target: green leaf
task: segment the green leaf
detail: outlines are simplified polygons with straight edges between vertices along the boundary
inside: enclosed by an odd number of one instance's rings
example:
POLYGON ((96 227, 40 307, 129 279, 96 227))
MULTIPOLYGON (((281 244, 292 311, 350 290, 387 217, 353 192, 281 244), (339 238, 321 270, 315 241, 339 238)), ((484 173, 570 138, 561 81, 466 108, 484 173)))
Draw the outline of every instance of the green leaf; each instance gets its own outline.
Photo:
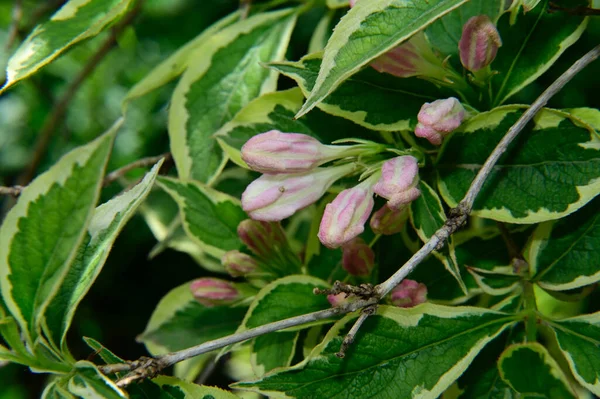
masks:
POLYGON ((515 321, 504 314, 468 307, 447 307, 429 304, 425 304, 409 309, 380 306, 378 312, 365 321, 343 359, 336 357, 345 334, 353 323, 357 315, 349 315, 335 324, 321 344, 317 346, 305 361, 288 369, 276 371, 259 380, 234 384, 235 388, 253 390, 272 397, 301 398, 358 398, 369 397, 402 398, 436 398, 461 375, 479 351, 490 341, 515 321))
POLYGON ((478 399, 482 398, 493 399, 517 399, 517 393, 513 390, 501 379, 497 365, 497 359, 503 351, 510 336, 510 329, 488 345, 480 352, 464 374, 459 378, 458 383, 462 391, 458 399, 478 399))
POLYGON ((533 279, 543 288, 555 291, 573 289, 592 284, 600 280, 600 254, 597 250, 600 246, 600 197, 598 197, 572 215, 557 221, 547 222, 539 225, 534 232, 526 250, 526 255, 532 271, 533 279))
MULTIPOLYGON (((412 225, 420 239, 425 243, 446 223, 446 216, 440 199, 434 189, 432 188, 423 181, 418 185, 422 195, 410 204, 409 209, 409 216, 412 225)), ((461 275, 455 255, 455 250, 453 242, 453 238, 449 238, 448 246, 440 251, 434 251, 434 256, 438 257, 447 269, 457 281, 464 293, 467 294, 467 288, 461 277, 461 275)))
POLYGON ((369 138, 371 132, 347 120, 328 115, 318 110, 299 120, 294 119, 294 115, 301 107, 303 98, 302 94, 298 88, 265 94, 251 102, 243 109, 228 123, 214 135, 234 163, 245 168, 249 168, 241 158, 240 150, 247 140, 255 135, 275 129, 285 132, 292 132, 306 134, 316 138, 323 143, 328 144, 338 139, 355 138, 369 138))
POLYGON ((149 351, 154 355, 183 349, 225 336, 233 333, 240 324, 247 309, 243 307, 233 307, 225 306, 207 307, 199 303, 194 299, 190 290, 190 283, 188 282, 170 291, 160 302, 153 313, 145 330, 137 339, 147 345, 149 351))
POLYGON ((326 4, 328 8, 334 9, 346 7, 349 7, 349 1, 347 0, 326 0, 326 4))
POLYGON ((199 385, 172 377, 164 376, 160 376, 151 380, 159 385, 164 389, 169 387, 176 388, 182 391, 186 395, 180 398, 178 396, 177 399, 238 399, 238 397, 232 393, 219 388, 199 385))
POLYGON ((75 364, 75 373, 68 382, 68 390, 75 395, 84 399, 94 399, 98 398, 107 399, 127 398, 127 394, 115 385, 115 383, 99 372, 95 365, 87 361, 80 361, 75 364))
POLYGON ((106 364, 111 364, 124 363, 125 361, 119 357, 114 354, 109 350, 97 341, 91 338, 87 337, 83 337, 83 339, 87 345, 95 351, 106 364))
POLYGON ((70 0, 65 4, 46 22, 36 27, 20 46, 8 61, 6 83, 0 92, 4 91, 15 83, 31 75, 44 66, 49 63, 73 45, 83 40, 94 36, 101 32, 105 27, 123 14, 130 5, 131 0, 70 0))
POLYGON ((119 126, 119 121, 108 132, 89 144, 71 151, 24 189, 17 203, 7 215, 0 229, 0 281, 1 293, 5 304, 17 321, 27 341, 31 344, 40 333, 40 320, 51 299, 59 288, 77 254, 77 249, 84 238, 100 192, 104 172, 114 138, 119 126))
POLYGON ((574 376, 579 383, 596 395, 600 395, 600 312, 592 314, 580 316, 550 323, 560 348, 565 357, 574 376))
POLYGON ((324 51, 323 62, 314 86, 306 102, 296 117, 304 115, 335 90, 341 83, 375 58, 405 41, 413 35, 444 15, 463 4, 466 0, 373 0, 359 2, 344 16, 336 27, 324 51))
MULTIPOLYGON (((281 278, 272 282, 266 286, 258 293, 250 306, 243 321, 238 330, 239 332, 273 322, 313 312, 327 309, 331 307, 325 295, 317 295, 313 293, 314 288, 329 288, 329 284, 322 280, 311 276, 294 275, 281 278)), ((329 321, 323 320, 286 330, 286 331, 303 329, 314 325, 326 323, 329 321)))
POLYGON ((513 344, 503 352, 498 361, 498 366, 502 379, 517 392, 528 397, 541 397, 551 399, 558 399, 577 398, 564 374, 557 363, 543 346, 538 343, 513 344))
POLYGON ((41 399, 75 399, 75 397, 67 390, 66 385, 68 381, 64 379, 59 379, 61 380, 56 380, 47 385, 42 394, 41 399))
MULTIPOLYGON (((482 217, 510 223, 536 223, 561 218, 577 210, 597 195, 600 190, 600 139, 591 127, 569 119, 568 114, 544 108, 537 116, 534 123, 529 124, 501 157, 483 186, 474 203, 473 214, 482 217)), ((449 206, 454 207, 463 197, 475 176, 489 155, 508 130, 524 112, 516 106, 505 106, 478 115, 470 119, 444 143, 436 163, 436 169, 439 175, 438 186, 440 193, 449 206)))
POLYGON ((60 287, 50 302, 42 319, 43 327, 48 339, 65 352, 68 352, 66 345, 66 335, 78 305, 89 290, 102 269, 112 246, 118 235, 127 222, 134 214, 137 208, 149 194, 163 161, 159 161, 139 184, 125 193, 112 199, 96 208, 87 229, 88 236, 79 249, 75 259, 69 268, 60 287))
POLYGON ((450 55, 457 58, 459 51, 458 44, 462 34, 463 27, 468 20, 472 17, 482 15, 488 15, 492 21, 496 21, 504 10, 505 1, 501 0, 472 0, 432 23, 425 31, 431 45, 446 56, 450 55))
POLYGON ((219 260, 227 251, 239 249, 243 246, 237 234, 238 223, 248 218, 242 209, 239 200, 217 191, 207 186, 197 182, 186 182, 164 177, 158 177, 158 183, 178 204, 185 231, 207 254, 219 260))
MULTIPOLYGON (((431 83, 415 78, 394 78, 387 74, 380 73, 371 68, 366 68, 343 81, 336 90, 317 104, 318 108, 327 113, 344 118, 369 129, 387 131, 407 130, 416 127, 418 111, 425 102, 430 102, 440 97, 442 92, 431 83)), ((295 80, 306 97, 313 90, 322 62, 322 53, 317 53, 306 56, 297 62, 287 62, 271 63, 270 67, 295 80)))
MULTIPOLYGON (((530 12, 519 15, 515 24, 511 26, 509 14, 505 14, 499 21, 497 27, 503 42, 491 67, 497 72, 491 80, 494 107, 503 103, 510 97, 534 81, 552 66, 564 51, 577 41, 586 28, 588 19, 583 17, 564 12, 548 12, 547 7, 548 1, 546 0, 543 6, 537 7, 530 12)), ((573 8, 577 5, 587 5, 586 1, 573 1, 573 8)))
POLYGON ((206 43, 211 37, 238 20, 240 16, 240 12, 234 12, 211 25, 196 37, 181 47, 174 53, 158 65, 133 87, 128 92, 123 102, 125 104, 135 98, 140 97, 166 84, 178 76, 182 74, 193 60, 196 50, 206 43))
POLYGON ((254 339, 251 358, 252 368, 257 376, 261 377, 267 372, 279 367, 289 367, 295 354, 295 349, 299 334, 299 332, 274 332, 260 336, 254 339))
POLYGON ((213 35, 199 47, 191 56, 195 62, 191 64, 180 80, 173 94, 169 115, 169 130, 171 150, 180 178, 185 180, 191 178, 204 182, 210 182, 224 165, 225 159, 212 135, 249 102, 263 93, 276 89, 277 73, 264 68, 261 63, 280 60, 284 56, 296 18, 292 9, 259 14, 238 22, 213 35))

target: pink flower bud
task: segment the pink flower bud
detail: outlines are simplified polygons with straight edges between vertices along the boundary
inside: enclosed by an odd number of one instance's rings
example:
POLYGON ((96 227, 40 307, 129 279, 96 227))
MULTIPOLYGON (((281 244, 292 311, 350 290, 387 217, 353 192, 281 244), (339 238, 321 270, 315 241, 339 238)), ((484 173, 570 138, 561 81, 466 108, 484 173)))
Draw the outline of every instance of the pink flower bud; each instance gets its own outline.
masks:
POLYGON ((374 233, 385 235, 391 235, 402 231, 407 219, 406 207, 402 207, 397 210, 393 210, 386 204, 373 214, 370 220, 370 226, 374 233))
POLYGON ((342 266, 350 275, 365 277, 370 275, 375 263, 375 255, 373 251, 362 238, 357 237, 342 246, 342 266))
POLYGON ((498 49, 502 44, 501 38, 494 24, 487 15, 481 15, 470 18, 463 27, 463 31, 459 43, 459 51, 461 63, 468 71, 475 72, 489 65, 495 59, 498 49))
POLYGON ((244 276, 255 271, 259 268, 258 262, 252 257, 249 255, 236 250, 232 250, 225 253, 222 258, 221 262, 227 272, 233 277, 237 277, 244 276))
POLYGON ((349 3, 350 7, 354 7, 354 6, 358 0, 349 0, 349 3))
POLYGON ((417 187, 419 182, 418 169, 418 163, 417 159, 411 156, 400 156, 387 160, 382 167, 382 174, 380 180, 374 185, 374 192, 384 198, 388 199, 388 207, 392 210, 398 210, 419 197, 420 191, 417 187))
POLYGON ((308 135, 295 133, 283 133, 276 130, 272 130, 253 137, 245 143, 241 150, 242 158, 252 170, 264 173, 293 173, 309 171, 320 165, 337 158, 349 147, 345 146, 328 146, 321 143, 316 139, 308 135))
POLYGON ((198 302, 207 307, 212 307, 218 305, 230 304, 240 298, 240 293, 231 282, 215 278, 200 278, 191 283, 190 288, 193 296, 198 302))
POLYGON ((322 218, 318 235, 321 243, 330 248, 336 248, 348 242, 359 235, 364 231, 364 225, 368 218, 372 210, 374 205, 372 183, 372 179, 367 179, 360 184, 352 188, 341 191, 331 203, 327 204, 322 218))
POLYGON ((326 297, 329 302, 333 307, 337 307, 346 304, 348 301, 348 295, 345 293, 340 293, 336 295, 331 294, 326 297))
POLYGON ((405 279, 391 291, 391 302, 396 306, 406 308, 412 307, 425 302, 427 299, 427 287, 423 284, 413 280, 405 279))
POLYGON ((239 223, 237 230, 237 234, 245 245, 256 255, 263 258, 268 258, 275 248, 281 248, 287 245, 287 239, 281 225, 277 222, 269 222, 247 219, 239 223))
POLYGON ((297 174, 291 174, 263 175, 251 183, 242 194, 242 206, 252 219, 267 221, 280 221, 290 216, 299 210, 317 201, 335 181, 347 174, 355 167, 351 163, 335 167, 317 168, 313 171, 297 174))
POLYGON ((466 113, 464 108, 458 99, 451 97, 447 99, 437 100, 431 103, 425 103, 421 108, 418 114, 418 123, 415 129, 415 136, 425 138, 435 145, 440 145, 443 139, 446 135, 459 127, 464 119, 466 113))

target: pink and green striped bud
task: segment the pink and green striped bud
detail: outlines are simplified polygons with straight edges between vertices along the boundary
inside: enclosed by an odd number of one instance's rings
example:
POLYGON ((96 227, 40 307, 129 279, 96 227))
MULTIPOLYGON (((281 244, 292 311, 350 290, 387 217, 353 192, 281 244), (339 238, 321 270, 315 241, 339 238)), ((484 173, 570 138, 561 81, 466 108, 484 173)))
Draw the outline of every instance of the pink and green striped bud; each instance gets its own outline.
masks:
POLYGON ((228 274, 233 277, 240 277, 245 276, 258 270, 259 266, 258 262, 251 256, 236 250, 232 250, 225 253, 222 257, 221 262, 228 274))
POLYGON ((481 15, 470 18, 463 27, 463 31, 459 43, 459 54, 462 65, 468 70, 472 72, 476 72, 488 66, 495 58, 499 47, 503 45, 496 27, 487 15, 481 15))
POLYGON ((415 129, 415 136, 426 139, 435 145, 440 145, 444 137, 459 127, 464 119, 466 114, 465 110, 459 100, 453 97, 445 99, 437 100, 431 103, 425 103, 421 108, 418 114, 418 123, 415 129))
POLYGON ((232 282, 215 278, 200 278, 192 282, 190 286, 191 293, 198 302, 207 307, 229 304, 241 298, 241 295, 232 282))
POLYGON ((277 130, 272 130, 253 137, 245 143, 241 150, 242 159, 246 162, 251 169, 259 172, 271 174, 282 173, 297 173, 309 171, 325 163, 345 156, 346 151, 353 146, 346 146, 324 145, 316 139, 308 135, 296 133, 283 133, 277 130))
POLYGON ((402 207, 397 210, 393 210, 386 204, 373 214, 370 220, 370 227, 374 233, 384 235, 392 235, 402 231, 407 219, 407 207, 402 207))
POLYGON ((342 246, 342 266, 350 275, 362 277, 366 277, 370 275, 375 265, 375 255, 373 251, 365 241, 361 237, 357 237, 342 246))
POLYGON ((418 166, 418 161, 414 156, 401 156, 390 159, 383 163, 381 177, 375 185, 373 189, 376 194, 388 200, 387 205, 391 210, 399 210, 420 196, 420 191, 417 187, 419 183, 418 166))
POLYGON ((280 221, 292 215, 297 211, 315 202, 322 197, 329 187, 337 180, 354 170, 354 165, 348 164, 339 166, 323 168, 317 168, 313 171, 296 174, 289 174, 263 175, 251 183, 242 194, 242 207, 252 219, 266 221, 280 221))
POLYGON ((427 301, 427 287, 423 284, 413 280, 405 279, 397 286, 392 290, 390 298, 393 305, 404 308, 413 307, 427 301))
POLYGON ((364 225, 367 220, 374 206, 373 191, 373 186, 374 180, 372 176, 353 188, 342 191, 331 203, 327 204, 322 218, 319 231, 318 236, 322 244, 330 248, 337 248, 347 243, 364 231, 364 225))
POLYGON ((272 253, 275 248, 282 248, 287 246, 287 239, 281 225, 277 222, 270 222, 248 219, 239 223, 237 233, 241 240, 248 248, 253 253, 258 256, 267 259, 272 253))

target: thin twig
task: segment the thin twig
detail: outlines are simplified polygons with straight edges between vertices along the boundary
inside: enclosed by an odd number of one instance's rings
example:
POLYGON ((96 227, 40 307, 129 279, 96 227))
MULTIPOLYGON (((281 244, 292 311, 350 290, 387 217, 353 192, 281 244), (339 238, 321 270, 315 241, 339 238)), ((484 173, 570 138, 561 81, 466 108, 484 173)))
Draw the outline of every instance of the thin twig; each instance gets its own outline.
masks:
MULTIPOLYGON (((114 171, 105 176, 103 183, 103 187, 106 187, 133 169, 152 166, 160 160, 164 158, 165 162, 162 169, 166 166, 168 167, 169 161, 173 159, 171 153, 165 153, 160 155, 148 157, 137 160, 114 171)), ((19 196, 25 187, 16 185, 18 186, 6 187, 0 185, 0 196, 5 195, 15 196, 15 197, 19 196)))
MULTIPOLYGON (((451 210, 450 217, 444 226, 438 230, 424 246, 420 249, 390 278, 374 288, 374 295, 368 299, 360 299, 343 306, 299 316, 268 324, 215 340, 190 348, 160 356, 154 359, 146 358, 127 363, 99 366, 100 371, 106 374, 110 374, 121 371, 130 371, 129 375, 116 383, 120 386, 125 386, 134 381, 150 377, 164 368, 198 355, 275 331, 329 318, 375 305, 413 270, 435 249, 444 245, 449 236, 462 225, 471 211, 473 203, 483 184, 498 159, 506 150, 510 143, 541 108, 557 92, 574 76, 587 65, 598 57, 600 53, 600 44, 585 55, 562 75, 543 93, 511 128, 497 146, 475 178, 464 198, 455 209, 451 210)), ((360 323, 357 321, 351 330, 354 336, 368 315, 363 313, 359 317, 360 323)), ((340 290, 343 286, 337 285, 340 290)))
POLYGON ((445 225, 437 231, 425 245, 418 251, 389 279, 375 287, 376 291, 380 298, 384 297, 421 263, 432 251, 444 245, 449 236, 457 230, 464 222, 471 211, 475 200, 488 176, 499 159, 507 149, 510 144, 523 129, 550 99, 559 91, 581 70, 600 56, 600 45, 598 45, 578 60, 543 92, 508 131, 489 156, 471 184, 463 199, 451 213, 450 217, 445 225))
POLYGON ((26 169, 18 179, 18 184, 25 185, 29 183, 34 176, 36 171, 44 156, 53 136, 57 130, 57 126, 64 116, 68 108, 68 106, 82 84, 114 46, 117 42, 118 37, 137 15, 141 8, 142 0, 140 0, 132 10, 124 16, 122 20, 112 29, 110 35, 102 44, 67 88, 55 105, 43 125, 37 140, 31 161, 26 169))
POLYGON ((19 28, 23 15, 22 0, 15 0, 15 3, 13 7, 11 24, 9 30, 8 37, 5 46, 5 50, 8 52, 18 37, 19 35, 19 28))
POLYGON ((144 158, 141 159, 124 166, 110 173, 104 178, 103 185, 105 187, 109 185, 123 176, 130 171, 134 169, 146 167, 156 164, 159 160, 164 158, 166 162, 172 159, 171 153, 169 152, 160 155, 144 158))
POLYGON ((354 339, 360 328, 369 316, 375 313, 377 309, 377 305, 372 305, 363 309, 360 315, 350 330, 346 335, 342 343, 339 352, 335 354, 339 358, 344 358, 347 350, 354 341, 354 339))
POLYGON ((99 370, 105 374, 110 374, 125 371, 132 371, 127 376, 116 383, 120 386, 125 386, 134 381, 148 377, 165 368, 187 359, 221 348, 272 332, 320 320, 324 320, 376 304, 377 300, 374 298, 370 300, 358 300, 345 305, 294 317, 267 324, 205 343, 179 351, 170 353, 153 358, 143 358, 137 361, 117 364, 99 366, 99 370))
POLYGON ((19 196, 24 187, 20 186, 16 186, 8 187, 0 186, 0 196, 5 195, 13 196, 15 197, 19 196))

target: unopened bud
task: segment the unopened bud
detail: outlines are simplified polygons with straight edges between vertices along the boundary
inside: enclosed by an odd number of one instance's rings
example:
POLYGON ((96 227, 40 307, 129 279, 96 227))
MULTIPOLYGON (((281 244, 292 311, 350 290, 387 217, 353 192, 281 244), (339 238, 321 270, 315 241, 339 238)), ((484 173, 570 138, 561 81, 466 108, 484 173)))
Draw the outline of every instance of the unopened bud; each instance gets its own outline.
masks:
POLYGON ((248 185, 242 196, 242 206, 252 219, 267 221, 280 221, 292 215, 297 211, 317 201, 335 181, 347 174, 355 167, 351 163, 339 166, 323 168, 317 168, 313 171, 296 174, 289 174, 263 175, 248 185))
POLYGON ((322 218, 318 235, 320 241, 326 246, 330 248, 336 248, 348 242, 359 235, 364 231, 364 225, 368 218, 374 206, 373 193, 372 185, 373 185, 372 179, 367 179, 355 187, 341 191, 331 203, 327 204, 322 218))
POLYGON ((415 129, 415 135, 426 139, 435 145, 440 145, 444 137, 459 127, 464 119, 466 113, 464 108, 458 99, 451 97, 447 99, 437 100, 431 103, 425 103, 421 108, 418 114, 418 123, 415 129))
POLYGON ((362 277, 369 276, 375 264, 375 255, 373 251, 362 238, 357 237, 342 246, 342 266, 350 275, 362 277))
POLYGON ((377 234, 388 235, 395 234, 402 231, 407 219, 406 207, 402 207, 397 210, 393 210, 386 204, 373 214, 370 220, 370 226, 373 232, 377 234))
POLYGON ((489 65, 495 59, 498 49, 502 44, 501 38, 494 24, 487 15, 473 16, 465 23, 459 45, 459 52, 462 65, 471 72, 475 72, 489 65))
POLYGON ((221 262, 228 274, 234 277, 246 276, 248 274, 256 271, 259 267, 258 263, 253 257, 249 255, 236 250, 232 250, 225 253, 222 258, 221 262))
POLYGON ((380 179, 374 187, 374 192, 384 198, 388 199, 388 207, 393 210, 399 210, 420 196, 420 191, 417 187, 419 182, 418 167, 418 162, 416 158, 411 156, 401 156, 387 160, 382 167, 382 174, 380 179))
POLYGON ((327 296, 327 299, 332 306, 334 307, 338 307, 347 303, 348 301, 348 295, 345 293, 340 293, 335 295, 331 294, 327 296))
POLYGON ((283 133, 277 130, 272 130, 253 137, 245 143, 241 150, 242 159, 246 162, 251 169, 259 172, 271 174, 280 173, 296 173, 309 171, 342 155, 348 146, 331 146, 323 144, 313 137, 304 134, 294 133, 283 133))
POLYGON ((232 282, 214 278, 202 278, 193 281, 190 286, 191 293, 197 301, 207 307, 210 307, 232 303, 240 298, 240 294, 232 282))
POLYGON ((256 255, 263 258, 268 258, 275 248, 282 248, 287 246, 287 239, 281 225, 277 222, 269 222, 247 219, 239 223, 237 230, 237 234, 245 245, 256 255))
POLYGON ((425 302, 427 299, 427 287, 423 284, 413 280, 405 279, 391 291, 391 302, 396 306, 406 308, 412 307, 425 302))

